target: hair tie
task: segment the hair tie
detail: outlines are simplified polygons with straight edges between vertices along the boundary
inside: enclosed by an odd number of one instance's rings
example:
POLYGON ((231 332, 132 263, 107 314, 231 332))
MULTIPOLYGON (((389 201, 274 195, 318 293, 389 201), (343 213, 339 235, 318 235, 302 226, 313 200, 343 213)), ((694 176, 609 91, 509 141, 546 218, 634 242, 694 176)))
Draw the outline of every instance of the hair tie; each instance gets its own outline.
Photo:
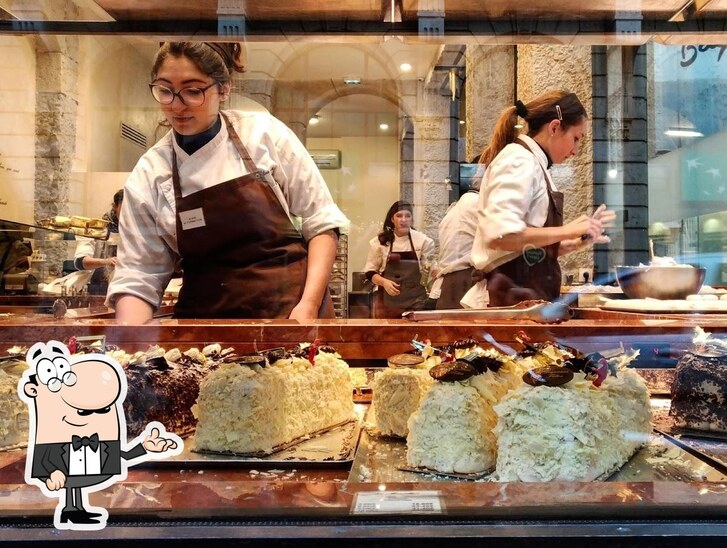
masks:
POLYGON ((524 119, 526 118, 528 114, 528 110, 524 103, 520 100, 517 100, 515 103, 516 112, 518 116, 524 119))
POLYGON ((218 54, 226 68, 230 69, 234 64, 230 55, 228 51, 224 47, 217 43, 211 42, 205 42, 206 45, 218 54))

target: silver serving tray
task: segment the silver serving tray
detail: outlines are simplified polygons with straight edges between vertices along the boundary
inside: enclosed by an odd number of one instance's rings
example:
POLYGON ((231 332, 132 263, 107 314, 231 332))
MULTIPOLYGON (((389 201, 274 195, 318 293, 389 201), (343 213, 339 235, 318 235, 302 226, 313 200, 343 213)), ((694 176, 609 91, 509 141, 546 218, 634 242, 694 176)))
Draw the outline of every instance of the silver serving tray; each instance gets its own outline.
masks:
POLYGON ((165 459, 142 462, 139 466, 154 467, 214 467, 218 466, 251 467, 267 468, 272 467, 326 467, 349 466, 353 461, 359 439, 366 406, 361 404, 355 404, 355 419, 312 436, 300 439, 292 445, 288 444, 272 454, 256 456, 216 452, 200 452, 192 450, 195 441, 191 437, 184 440, 185 448, 179 455, 165 459))
POLYGON ((523 308, 513 307, 493 307, 482 309, 459 309, 424 311, 410 311, 403 313, 402 317, 411 321, 440 321, 463 320, 467 321, 476 320, 527 320, 539 323, 557 323, 568 320, 573 317, 573 311, 564 302, 547 302, 543 301, 523 308))
MULTIPOLYGON (((638 451, 622 466, 617 470, 604 475, 597 481, 637 482, 668 481, 690 482, 699 481, 722 482, 727 481, 727 475, 684 449, 669 439, 657 433, 651 436, 648 443, 638 451)), ((404 440, 372 436, 364 429, 348 479, 349 482, 383 483, 390 482, 453 481, 494 481, 493 476, 487 473, 477 474, 451 474, 422 469, 413 470, 406 464, 406 444, 404 440)))

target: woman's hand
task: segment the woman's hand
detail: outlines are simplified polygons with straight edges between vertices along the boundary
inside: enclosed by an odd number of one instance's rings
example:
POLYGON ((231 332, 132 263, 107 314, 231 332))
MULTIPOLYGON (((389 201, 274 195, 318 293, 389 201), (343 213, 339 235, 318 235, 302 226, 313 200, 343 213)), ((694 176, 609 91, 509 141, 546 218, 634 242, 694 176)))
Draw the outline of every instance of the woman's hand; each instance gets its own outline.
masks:
POLYGON ((391 280, 382 277, 379 284, 386 292, 389 296, 398 296, 400 293, 400 284, 396 283, 391 280))
POLYGON ((318 313, 320 306, 320 302, 318 305, 305 301, 300 301, 292 310, 288 318, 300 321, 308 321, 318 319, 318 313))

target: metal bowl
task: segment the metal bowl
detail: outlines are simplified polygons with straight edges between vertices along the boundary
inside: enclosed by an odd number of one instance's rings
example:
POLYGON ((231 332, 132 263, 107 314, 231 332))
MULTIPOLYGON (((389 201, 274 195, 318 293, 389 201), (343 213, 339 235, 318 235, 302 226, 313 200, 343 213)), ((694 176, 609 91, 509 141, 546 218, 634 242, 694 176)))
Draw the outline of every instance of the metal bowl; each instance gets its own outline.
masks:
POLYGON ((617 280, 624 294, 629 298, 641 299, 648 298, 667 300, 674 299, 685 299, 688 295, 697 294, 703 284, 706 272, 706 268, 695 268, 687 266, 620 266, 615 268, 617 280))

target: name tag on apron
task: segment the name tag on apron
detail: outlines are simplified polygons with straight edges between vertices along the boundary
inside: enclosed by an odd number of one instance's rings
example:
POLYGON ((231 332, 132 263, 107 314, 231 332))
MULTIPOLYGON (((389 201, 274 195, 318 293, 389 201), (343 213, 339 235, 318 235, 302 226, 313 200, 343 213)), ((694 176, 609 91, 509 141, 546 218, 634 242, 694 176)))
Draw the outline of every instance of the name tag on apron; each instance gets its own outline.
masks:
POLYGON ((180 212, 179 215, 183 231, 186 230, 207 226, 206 225, 202 208, 197 208, 191 210, 180 212))

